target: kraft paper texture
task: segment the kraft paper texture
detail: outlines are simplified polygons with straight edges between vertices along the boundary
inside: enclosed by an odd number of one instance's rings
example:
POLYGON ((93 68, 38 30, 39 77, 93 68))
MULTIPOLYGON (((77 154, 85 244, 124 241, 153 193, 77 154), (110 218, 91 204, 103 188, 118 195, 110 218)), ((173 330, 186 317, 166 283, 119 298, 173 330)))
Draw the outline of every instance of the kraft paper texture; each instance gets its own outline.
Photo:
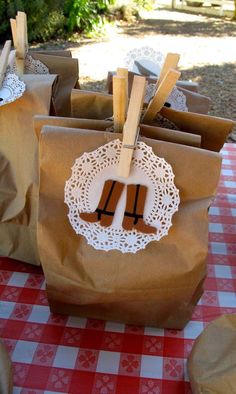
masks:
POLYGON ((49 115, 53 83, 54 83, 56 75, 41 75, 24 75, 23 79, 26 84, 26 90, 23 96, 14 102, 1 107, 0 114, 0 199, 0 255, 9 257, 33 264, 39 264, 39 259, 36 240, 36 230, 38 199, 38 142, 34 131, 33 118, 35 114, 49 115))
POLYGON ((220 154, 192 147, 144 138, 141 139, 152 147, 155 153, 171 164, 175 175, 175 183, 180 192, 181 203, 178 211, 173 218, 173 224, 168 234, 158 242, 151 242, 145 249, 134 254, 130 253, 124 254, 118 251, 99 251, 88 245, 85 238, 76 234, 70 224, 67 215, 69 210, 64 202, 64 192, 65 182, 71 175, 71 169, 76 159, 86 152, 92 151, 114 139, 121 138, 120 134, 53 126, 44 126, 40 138, 40 188, 38 234, 39 250, 47 285, 47 292, 51 309, 56 312, 143 325, 171 328, 183 328, 190 318, 194 306, 200 298, 206 273, 206 260, 208 249, 208 209, 215 195, 220 173, 221 159, 220 154))
POLYGON ((66 57, 72 57, 72 54, 70 50, 41 50, 43 51, 38 50, 37 51, 33 51, 29 53, 32 55, 33 54, 41 54, 57 56, 66 57))
POLYGON ((39 60, 48 67, 50 74, 54 74, 58 75, 56 90, 55 90, 52 98, 53 102, 54 114, 58 116, 71 116, 71 111, 70 98, 71 90, 77 86, 79 75, 78 60, 74 59, 69 56, 60 56, 58 52, 58 54, 48 54, 37 52, 31 52, 31 55, 34 59, 39 60))
MULTIPOLYGON (((234 127, 234 122, 230 120, 197 113, 176 111, 169 108, 163 107, 160 114, 172 122, 183 132, 199 135, 201 138, 201 148, 219 152, 223 145, 227 137, 234 127)), ((113 106, 112 95, 102 93, 76 90, 72 90, 71 97, 72 110, 71 115, 73 117, 93 119, 105 119, 111 117, 113 113, 113 106)), ((156 127, 155 121, 150 124, 156 127)))
POLYGON ((223 315, 209 324, 197 339, 194 345, 188 360, 188 370, 193 394, 236 394, 236 314, 233 315, 223 315))
POLYGON ((0 393, 3 394, 12 394, 13 385, 12 366, 11 361, 7 352, 4 345, 0 342, 0 393))
POLYGON ((88 119, 96 119, 103 120, 109 118, 113 116, 113 99, 112 95, 104 93, 97 92, 93 92, 84 90, 73 89, 71 93, 71 117, 77 118, 88 119))
POLYGON ((201 136, 201 146, 203 149, 207 149, 215 151, 220 151, 223 146, 225 142, 227 137, 233 129, 235 123, 231 120, 207 115, 188 112, 175 111, 169 108, 163 107, 160 114, 169 120, 174 123, 177 127, 183 131, 192 133, 197 134, 201 136))
MULTIPOLYGON (((62 126, 70 128, 74 128, 89 129, 103 131, 109 131, 113 125, 112 121, 97 120, 91 119, 70 118, 62 117, 46 116, 36 115, 34 118, 34 122, 35 130, 36 134, 39 138, 41 130, 44 125, 53 125, 62 126)), ((197 135, 193 134, 180 132, 158 127, 151 126, 145 125, 140 125, 140 134, 147 137, 164 141, 173 142, 186 145, 200 147, 201 143, 201 137, 197 135)))
MULTIPOLYGON (((178 81, 177 86, 178 90, 183 92, 182 93, 186 96, 186 104, 189 111, 199 113, 206 114, 208 113, 211 101, 209 97, 204 96, 196 92, 189 90, 190 87, 191 89, 191 85, 187 84, 186 81, 178 81)), ((112 85, 112 78, 115 73, 109 72, 108 71, 107 84, 107 89, 109 94, 112 94, 113 90, 112 85)), ((129 72, 128 75, 128 88, 129 94, 130 96, 134 76, 138 74, 132 73, 134 72, 129 72)), ((158 81, 157 80, 153 78, 146 78, 148 83, 154 84, 158 81)))

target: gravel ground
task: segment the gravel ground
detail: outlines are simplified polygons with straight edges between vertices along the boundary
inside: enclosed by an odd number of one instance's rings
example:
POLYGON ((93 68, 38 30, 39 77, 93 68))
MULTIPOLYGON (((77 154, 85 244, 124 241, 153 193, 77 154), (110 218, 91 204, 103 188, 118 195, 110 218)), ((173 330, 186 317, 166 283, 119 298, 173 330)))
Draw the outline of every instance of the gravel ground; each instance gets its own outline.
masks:
MULTIPOLYGON (((71 49, 74 57, 78 57, 80 65, 80 81, 82 89, 105 91, 107 70, 113 70, 122 65, 126 53, 133 48, 143 46, 149 46, 164 53, 171 52, 177 52, 181 54, 181 59, 179 65, 180 71, 182 72, 181 79, 193 80, 199 83, 199 92, 210 97, 212 101, 210 114, 230 118, 236 121, 236 23, 224 18, 224 19, 171 11, 161 10, 145 13, 140 21, 130 24, 121 24, 111 31, 109 39, 97 42, 90 40, 82 40, 75 42, 60 43, 61 47, 71 49)), ((231 137, 236 143, 236 127, 231 137)), ((49 46, 54 47, 53 43, 49 46)))

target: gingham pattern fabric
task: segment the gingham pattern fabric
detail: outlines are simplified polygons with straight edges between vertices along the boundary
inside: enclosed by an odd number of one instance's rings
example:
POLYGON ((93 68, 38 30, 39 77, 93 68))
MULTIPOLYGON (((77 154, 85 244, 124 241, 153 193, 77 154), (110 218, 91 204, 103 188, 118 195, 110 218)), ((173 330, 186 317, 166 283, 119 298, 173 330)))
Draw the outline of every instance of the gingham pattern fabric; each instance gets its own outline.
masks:
POLYGON ((58 393, 95 394, 190 394, 191 390, 186 370, 186 359, 196 338, 210 321, 225 313, 236 313, 236 145, 227 144, 222 151, 223 157, 222 173, 217 196, 210 210, 210 225, 208 271, 204 294, 196 308, 190 322, 183 331, 131 326, 112 322, 51 314, 47 302, 44 277, 41 268, 35 267, 5 258, 0 258, 0 334, 10 354, 14 368, 14 394, 47 394, 58 393))

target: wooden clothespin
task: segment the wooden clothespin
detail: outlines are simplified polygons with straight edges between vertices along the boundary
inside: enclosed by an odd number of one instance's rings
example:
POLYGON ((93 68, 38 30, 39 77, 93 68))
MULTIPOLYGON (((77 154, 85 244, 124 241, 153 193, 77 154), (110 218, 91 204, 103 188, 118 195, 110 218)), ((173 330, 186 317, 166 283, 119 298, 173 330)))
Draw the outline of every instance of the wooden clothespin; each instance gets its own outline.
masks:
POLYGON ((6 70, 7 68, 9 55, 11 47, 11 40, 7 40, 9 41, 6 41, 2 51, 1 53, 0 60, 0 89, 2 86, 2 84, 5 77, 6 70))
POLYGON ((128 69, 126 68, 117 68, 117 70, 116 75, 122 77, 124 77, 126 79, 127 85, 127 92, 128 90, 128 69))
POLYGON ((127 119, 124 125, 123 132, 123 140, 119 163, 118 168, 118 175, 127 178, 129 177, 131 164, 133 153, 135 147, 139 132, 139 123, 143 104, 146 87, 146 81, 145 77, 135 76, 133 82, 127 115, 127 119))
POLYGON ((28 48, 28 44, 27 23, 27 18, 25 13, 20 11, 17 12, 16 20, 14 19, 10 19, 11 28, 14 46, 16 50, 16 62, 17 70, 19 74, 23 74, 24 72, 24 66, 25 58, 28 48))
POLYGON ((118 68, 117 71, 117 75, 113 77, 113 106, 114 128, 114 132, 121 133, 123 129, 126 117, 128 102, 128 69, 118 68))
POLYGON ((125 110, 127 114, 128 102, 128 69, 124 68, 117 68, 117 73, 115 74, 119 77, 123 77, 125 80, 125 107, 126 105, 125 110))
POLYGON ((16 23, 16 19, 10 18, 10 23, 12 35, 13 43, 14 48, 16 49, 17 45, 17 38, 16 23))
POLYGON ((113 76, 113 108, 114 128, 114 132, 117 133, 121 133, 125 122, 126 114, 125 92, 125 77, 113 76))
POLYGON ((159 86, 170 69, 176 69, 181 55, 173 53, 168 53, 166 56, 164 63, 160 72, 160 75, 157 82, 157 86, 159 86))
POLYGON ((159 113, 162 108, 164 105, 170 94, 181 74, 181 73, 175 70, 172 69, 168 71, 168 72, 158 87, 156 92, 153 98, 150 102, 145 113, 143 118, 143 122, 149 123, 153 120, 157 113, 159 113))

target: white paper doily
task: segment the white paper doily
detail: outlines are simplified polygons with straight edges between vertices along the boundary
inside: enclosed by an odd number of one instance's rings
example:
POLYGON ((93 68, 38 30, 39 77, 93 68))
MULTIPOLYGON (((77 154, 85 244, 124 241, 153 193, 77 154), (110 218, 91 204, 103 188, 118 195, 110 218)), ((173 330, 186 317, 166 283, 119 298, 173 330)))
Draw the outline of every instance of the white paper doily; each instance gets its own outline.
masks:
POLYGON ((89 153, 85 153, 76 160, 72 168, 72 174, 70 178, 65 184, 65 202, 69 208, 68 218, 75 232, 86 237, 88 244, 92 245, 95 249, 108 251, 115 249, 125 253, 130 252, 135 253, 139 250, 144 249, 149 242, 160 240, 163 236, 167 235, 172 223, 172 216, 178 210, 179 202, 179 192, 174 183, 174 175, 171 166, 162 158, 157 157, 153 152, 151 147, 142 142, 138 142, 133 156, 131 173, 128 179, 121 178, 116 175, 122 145, 121 141, 117 139, 108 143, 89 153), (157 234, 144 234, 135 230, 127 231, 122 228, 122 223, 126 201, 126 186, 124 189, 117 206, 111 227, 103 227, 98 223, 89 223, 82 220, 79 215, 80 212, 94 212, 98 206, 104 183, 108 179, 116 180, 126 184, 140 184, 145 185, 148 189, 144 212, 144 222, 157 228, 157 234))
POLYGON ((124 65, 128 70, 136 73, 141 75, 145 75, 149 74, 145 72, 145 70, 150 71, 150 75, 157 76, 159 75, 162 65, 164 61, 164 57, 162 53, 153 49, 152 47, 142 46, 144 47, 135 48, 128 52, 125 57, 124 61, 124 65), (138 62, 140 66, 138 66, 136 62, 138 62), (143 66, 144 70, 141 70, 143 66))
MULTIPOLYGON (((135 48, 127 53, 124 61, 124 65, 128 70, 144 76, 154 76, 159 77, 160 73, 164 60, 164 55, 160 52, 155 50, 151 47, 144 46, 139 48, 135 48)), ((187 112, 188 110, 186 103, 186 98, 184 94, 175 87, 174 87, 167 101, 171 104, 171 108, 177 110, 187 112)), ((154 95, 156 90, 156 84, 149 84, 146 89, 145 102, 148 103, 154 95)))
MULTIPOLYGON (((34 59, 31 55, 27 54, 26 53, 25 62, 25 73, 28 74, 49 74, 49 70, 47 66, 42 63, 41 61, 37 60, 34 59)), ((17 70, 15 62, 14 62, 9 65, 11 73, 12 72, 16 72, 17 70)))
MULTIPOLYGON (((167 100, 168 103, 170 104, 171 108, 180 111, 187 112, 188 110, 186 103, 186 96, 175 86, 169 96, 167 100)), ((152 98, 155 94, 156 90, 157 89, 156 84, 149 84, 146 89, 145 100, 147 104, 152 98)))
POLYGON ((2 86, 0 89, 0 106, 11 103, 12 102, 16 100, 22 96, 26 88, 25 83, 19 79, 17 75, 12 73, 7 73, 3 81, 2 86))

